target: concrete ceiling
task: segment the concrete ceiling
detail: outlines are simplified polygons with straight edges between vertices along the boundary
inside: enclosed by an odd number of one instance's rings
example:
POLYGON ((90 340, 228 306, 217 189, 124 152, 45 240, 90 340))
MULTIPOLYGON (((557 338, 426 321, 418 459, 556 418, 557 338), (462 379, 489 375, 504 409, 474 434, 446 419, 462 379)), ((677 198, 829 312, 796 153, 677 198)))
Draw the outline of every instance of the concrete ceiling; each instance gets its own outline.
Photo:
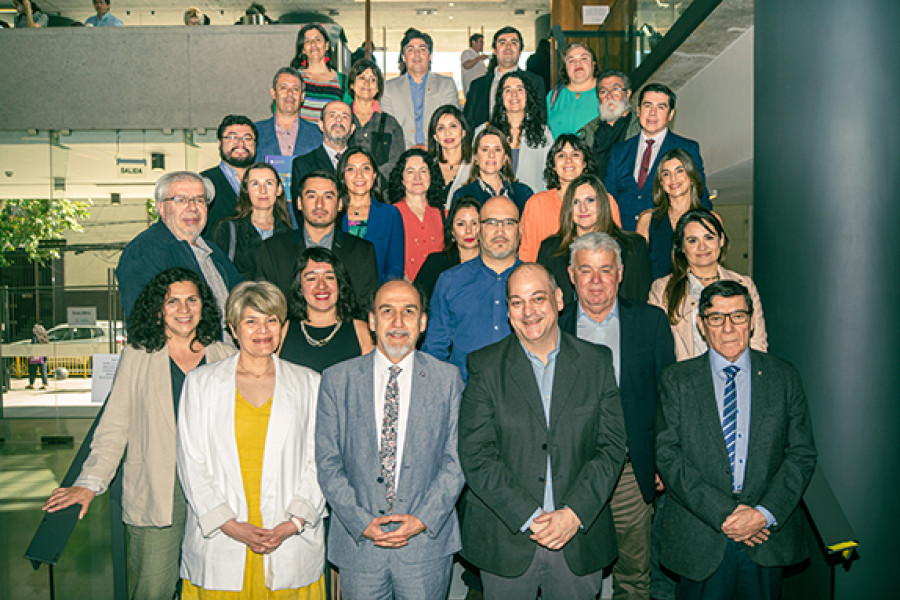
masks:
POLYGON ((724 0, 652 76, 653 81, 664 83, 676 91, 713 60, 754 24, 754 0, 724 0))
MULTIPOLYGON (((433 34, 437 50, 459 52, 466 46, 469 30, 490 32, 506 24, 517 26, 526 38, 526 48, 534 50, 534 20, 540 15, 549 13, 551 0, 457 0, 453 2, 434 2, 430 0, 400 0, 384 1, 374 0, 372 6, 372 22, 376 43, 380 43, 384 29, 391 45, 407 27, 414 26, 433 34), (437 11, 435 14, 416 14, 421 10, 437 11)), ((210 18, 212 25, 231 25, 242 17, 251 0, 163 0, 145 1, 111 0, 111 12, 125 22, 126 26, 146 25, 183 25, 183 12, 190 6, 196 6, 210 18)), ((318 12, 329 16, 344 27, 349 41, 354 48, 359 44, 364 26, 364 4, 356 0, 331 0, 327 2, 308 0, 262 0, 268 15, 275 20, 287 12, 318 12)), ((36 0, 44 12, 82 21, 94 13, 90 0, 36 0)), ((0 6, 12 6, 11 0, 0 0, 0 6)), ((8 22, 12 18, 0 16, 8 22)))

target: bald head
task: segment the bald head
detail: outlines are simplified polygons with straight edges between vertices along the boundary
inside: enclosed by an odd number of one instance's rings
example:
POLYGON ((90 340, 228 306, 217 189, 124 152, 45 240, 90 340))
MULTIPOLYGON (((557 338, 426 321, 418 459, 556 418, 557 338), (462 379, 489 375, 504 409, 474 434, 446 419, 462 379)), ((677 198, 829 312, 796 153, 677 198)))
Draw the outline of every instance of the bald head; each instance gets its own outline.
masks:
POLYGON ((519 243, 519 212, 515 204, 508 198, 501 196, 497 196, 486 201, 481 208, 480 215, 481 226, 479 235, 481 240, 482 253, 487 257, 497 260, 514 259, 519 243))
POLYGON ((507 282, 507 295, 508 315, 511 327, 521 342, 532 352, 545 357, 556 345, 558 334, 558 312, 562 304, 562 293, 555 281, 545 267, 532 263, 527 263, 519 266, 511 273, 507 282))

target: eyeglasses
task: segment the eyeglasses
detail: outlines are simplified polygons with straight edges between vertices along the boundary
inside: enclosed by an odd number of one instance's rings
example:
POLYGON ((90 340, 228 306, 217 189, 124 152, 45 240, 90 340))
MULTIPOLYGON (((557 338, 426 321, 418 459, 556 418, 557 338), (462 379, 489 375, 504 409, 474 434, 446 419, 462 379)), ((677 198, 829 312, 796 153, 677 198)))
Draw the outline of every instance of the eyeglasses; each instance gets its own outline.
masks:
POLYGON ((598 88, 597 92, 600 97, 606 96, 614 94, 621 94, 625 91, 623 87, 616 85, 611 88, 598 88))
POLYGON ((255 141, 255 137, 250 134, 240 135, 232 133, 223 136, 223 138, 233 143, 241 141, 245 144, 250 144, 255 141))
POLYGON ((515 226, 520 222, 516 219, 512 218, 499 219, 493 218, 487 218, 480 221, 483 226, 494 228, 503 226, 504 227, 511 227, 515 226))
POLYGON ((197 196, 173 196, 164 198, 164 201, 170 202, 179 207, 186 207, 190 205, 206 206, 207 202, 206 198, 202 194, 197 196))
POLYGON ((709 326, 718 328, 724 325, 726 316, 734 326, 746 324, 749 320, 751 316, 750 311, 744 310, 737 310, 730 313, 720 313, 716 312, 712 313, 708 313, 702 317, 709 326))

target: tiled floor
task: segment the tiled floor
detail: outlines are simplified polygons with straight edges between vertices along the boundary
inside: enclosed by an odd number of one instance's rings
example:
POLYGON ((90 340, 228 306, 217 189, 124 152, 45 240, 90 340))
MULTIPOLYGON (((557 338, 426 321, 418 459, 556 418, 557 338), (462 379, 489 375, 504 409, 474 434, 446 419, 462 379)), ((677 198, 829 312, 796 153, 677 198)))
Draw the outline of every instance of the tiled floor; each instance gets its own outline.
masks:
MULTIPOLYGON (((36 571, 23 556, 43 516, 41 506, 60 480, 74 455, 75 448, 43 448, 38 444, 11 441, 9 423, 4 421, 0 430, 7 441, 0 446, 0 598, 12 600, 38 600, 50 598, 49 568, 45 565, 36 571)), ((58 600, 100 600, 113 599, 109 525, 109 507, 107 497, 102 496, 93 502, 85 519, 78 523, 54 572, 55 596, 58 600)), ((39 421, 31 421, 41 427, 50 425, 39 421)), ((76 444, 84 434, 83 430, 76 444)))

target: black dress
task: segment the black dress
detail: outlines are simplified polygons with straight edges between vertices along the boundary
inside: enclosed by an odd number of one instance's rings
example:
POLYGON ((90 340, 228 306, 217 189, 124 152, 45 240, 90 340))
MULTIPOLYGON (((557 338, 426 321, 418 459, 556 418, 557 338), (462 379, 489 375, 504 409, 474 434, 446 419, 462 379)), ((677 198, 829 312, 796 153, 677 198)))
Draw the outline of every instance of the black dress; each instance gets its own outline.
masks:
MULTIPOLYGON (((619 288, 619 296, 636 302, 647 303, 650 287, 652 283, 649 253, 646 242, 642 236, 625 231, 624 238, 618 240, 622 253, 622 260, 624 268, 622 281, 619 288)), ((563 292, 565 305, 575 300, 574 288, 569 277, 568 268, 570 260, 568 252, 556 257, 555 253, 559 246, 561 239, 557 234, 545 239, 541 244, 537 261, 552 273, 563 292)))
POLYGON ((671 271, 672 263, 673 231, 670 219, 667 215, 660 219, 651 219, 649 230, 649 246, 652 276, 654 280, 668 275, 671 271))
POLYGON ((421 267, 413 283, 420 291, 426 295, 426 298, 430 298, 440 274, 452 267, 460 264, 460 257, 458 248, 454 246, 449 252, 442 251, 430 253, 426 258, 421 267))
MULTIPOLYGON (((362 355, 361 349, 353 321, 344 321, 334 337, 323 346, 317 347, 310 344, 303 332, 300 322, 292 319, 279 356, 289 362, 310 368, 320 373, 327 368, 342 361, 362 355)), ((325 340, 333 331, 335 326, 317 327, 304 325, 309 336, 315 340, 325 340)))

